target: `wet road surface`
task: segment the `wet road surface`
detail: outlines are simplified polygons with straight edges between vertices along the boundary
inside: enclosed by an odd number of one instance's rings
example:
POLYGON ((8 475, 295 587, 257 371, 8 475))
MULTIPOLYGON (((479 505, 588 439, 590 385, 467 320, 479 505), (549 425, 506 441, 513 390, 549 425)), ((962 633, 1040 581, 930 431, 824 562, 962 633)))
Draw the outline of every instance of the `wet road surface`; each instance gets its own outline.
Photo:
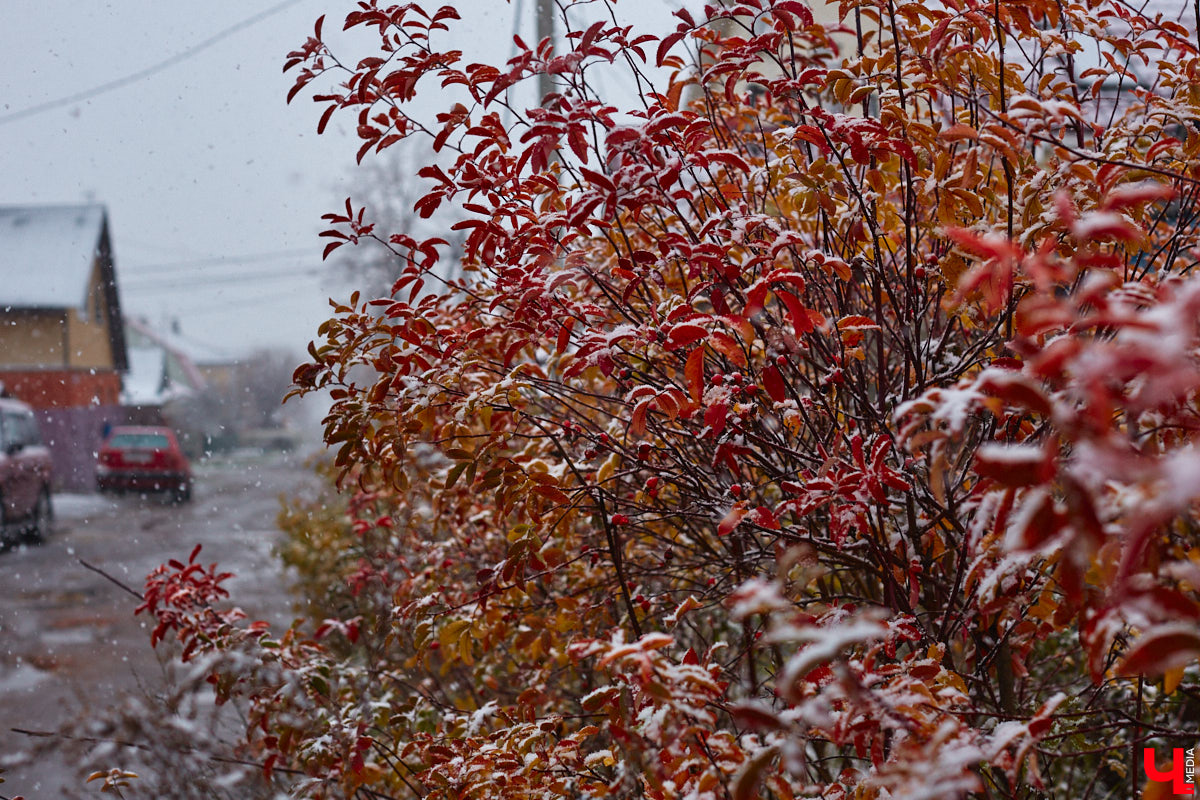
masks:
MULTIPOLYGON (((279 534, 275 526, 281 495, 303 495, 316 481, 300 457, 246 456, 197 466, 194 501, 178 506, 165 497, 56 495, 54 530, 43 545, 13 547, 0 553, 0 771, 0 797, 24 796, 28 800, 56 800, 68 793, 84 792, 83 780, 89 772, 112 764, 81 764, 53 751, 42 752, 52 740, 13 731, 54 731, 65 722, 103 712, 129 695, 162 684, 163 667, 149 645, 149 619, 132 615, 139 601, 109 579, 81 564, 81 560, 138 591, 149 571, 170 558, 185 560, 196 543, 204 546, 198 560, 206 564, 215 561, 236 576, 225 584, 235 601, 250 617, 285 626, 292 617, 282 569, 270 551, 279 534)), ((90 785, 86 794, 98 794, 99 784, 90 785)))

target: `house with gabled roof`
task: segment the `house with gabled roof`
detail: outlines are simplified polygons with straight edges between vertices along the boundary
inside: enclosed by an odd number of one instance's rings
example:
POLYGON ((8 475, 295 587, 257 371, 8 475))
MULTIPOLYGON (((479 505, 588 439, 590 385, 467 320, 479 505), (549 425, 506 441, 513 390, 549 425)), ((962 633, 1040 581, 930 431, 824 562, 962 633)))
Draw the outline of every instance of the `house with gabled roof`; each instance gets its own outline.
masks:
POLYGON ((44 436, 54 455, 57 485, 69 488, 89 488, 92 484, 94 451, 104 424, 121 420, 120 398, 122 374, 129 368, 107 213, 101 204, 76 205, 0 207, 0 379, 6 393, 30 404, 40 413, 44 436))
POLYGON ((122 403, 128 408, 161 408, 175 400, 198 395, 207 390, 207 382, 201 369, 194 360, 190 347, 181 344, 177 335, 156 330, 144 318, 126 317, 125 332, 129 356, 129 368, 123 384, 122 403))

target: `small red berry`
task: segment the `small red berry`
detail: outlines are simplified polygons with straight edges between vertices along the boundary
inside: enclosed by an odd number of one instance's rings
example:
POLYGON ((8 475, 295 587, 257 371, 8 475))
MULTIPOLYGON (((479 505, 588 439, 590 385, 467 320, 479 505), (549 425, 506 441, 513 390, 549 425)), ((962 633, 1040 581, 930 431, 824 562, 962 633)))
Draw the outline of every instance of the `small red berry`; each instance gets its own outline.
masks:
POLYGON ((730 490, 731 494, 735 497, 741 497, 742 493, 742 487, 738 484, 734 484, 730 486, 730 490))

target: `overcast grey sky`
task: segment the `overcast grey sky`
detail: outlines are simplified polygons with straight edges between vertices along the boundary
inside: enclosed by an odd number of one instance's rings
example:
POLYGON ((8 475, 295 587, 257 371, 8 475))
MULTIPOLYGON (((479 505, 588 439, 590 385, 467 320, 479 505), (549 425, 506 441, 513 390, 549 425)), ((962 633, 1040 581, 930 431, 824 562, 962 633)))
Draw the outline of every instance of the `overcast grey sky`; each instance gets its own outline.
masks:
MULTIPOLYGON (((321 137, 314 132, 320 108, 304 95, 287 107, 284 99, 292 79, 281 72, 284 55, 307 38, 318 15, 329 14, 326 35, 337 33, 351 0, 208 0, 198 4, 155 0, 3 0, 0 46, 7 67, 0 72, 0 205, 101 202, 108 206, 123 307, 157 325, 178 318, 184 336, 237 354, 259 346, 283 347, 301 353, 329 311, 327 297, 349 293, 321 267, 320 215, 334 208, 352 178, 356 148, 348 116, 321 137), (116 88, 86 97, 92 89, 115 83, 116 88)), ((460 48, 502 59, 508 55, 514 6, 502 0, 462 0, 454 5, 482 8, 481 24, 460 48)), ((679 0, 622 0, 618 10, 662 23, 679 0)), ((523 0, 526 16, 535 0, 523 0)))

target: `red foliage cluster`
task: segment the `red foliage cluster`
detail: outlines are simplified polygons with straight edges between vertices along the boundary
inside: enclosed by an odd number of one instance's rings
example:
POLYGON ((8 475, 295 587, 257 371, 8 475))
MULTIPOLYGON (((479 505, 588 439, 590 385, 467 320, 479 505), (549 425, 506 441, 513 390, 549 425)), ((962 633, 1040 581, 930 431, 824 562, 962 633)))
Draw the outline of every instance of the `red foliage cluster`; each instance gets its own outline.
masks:
POLYGON ((363 1, 345 23, 378 34, 378 50, 350 66, 316 34, 289 58, 297 95, 315 85, 323 117, 357 113, 360 160, 416 134, 431 137, 439 159, 419 172, 430 183, 414 214, 457 206, 466 248, 455 277, 439 263, 445 241, 376 230, 361 206, 328 215, 327 252, 358 241, 389 248, 397 261, 392 295, 341 304, 295 377, 298 392, 328 391, 334 403, 324 429, 350 502, 346 519, 291 517, 291 560, 303 567, 319 613, 320 644, 293 630, 281 643, 214 638, 205 614, 170 615, 203 575, 177 569, 153 610, 190 639, 243 649, 257 667, 222 687, 250 698, 256 710, 248 747, 308 777, 292 785, 302 796, 527 797, 945 797, 1124 796, 1141 784, 1141 749, 1195 740, 1200 712, 1200 551, 1197 540, 1200 283, 1195 279, 1200 61, 1192 31, 1116 4, 843 1, 832 16, 794 1, 712 4, 662 35, 636 31, 605 4, 561 4, 564 41, 523 45, 505 66, 474 63, 458 49, 459 11, 363 1), (639 91, 628 98, 601 95, 595 73, 622 68, 639 91), (553 76, 555 90, 528 109, 514 99, 540 74, 553 76), (1084 68, 1084 53, 1098 51, 1109 66, 1084 68), (442 105, 427 117, 418 112, 431 91, 442 105))

